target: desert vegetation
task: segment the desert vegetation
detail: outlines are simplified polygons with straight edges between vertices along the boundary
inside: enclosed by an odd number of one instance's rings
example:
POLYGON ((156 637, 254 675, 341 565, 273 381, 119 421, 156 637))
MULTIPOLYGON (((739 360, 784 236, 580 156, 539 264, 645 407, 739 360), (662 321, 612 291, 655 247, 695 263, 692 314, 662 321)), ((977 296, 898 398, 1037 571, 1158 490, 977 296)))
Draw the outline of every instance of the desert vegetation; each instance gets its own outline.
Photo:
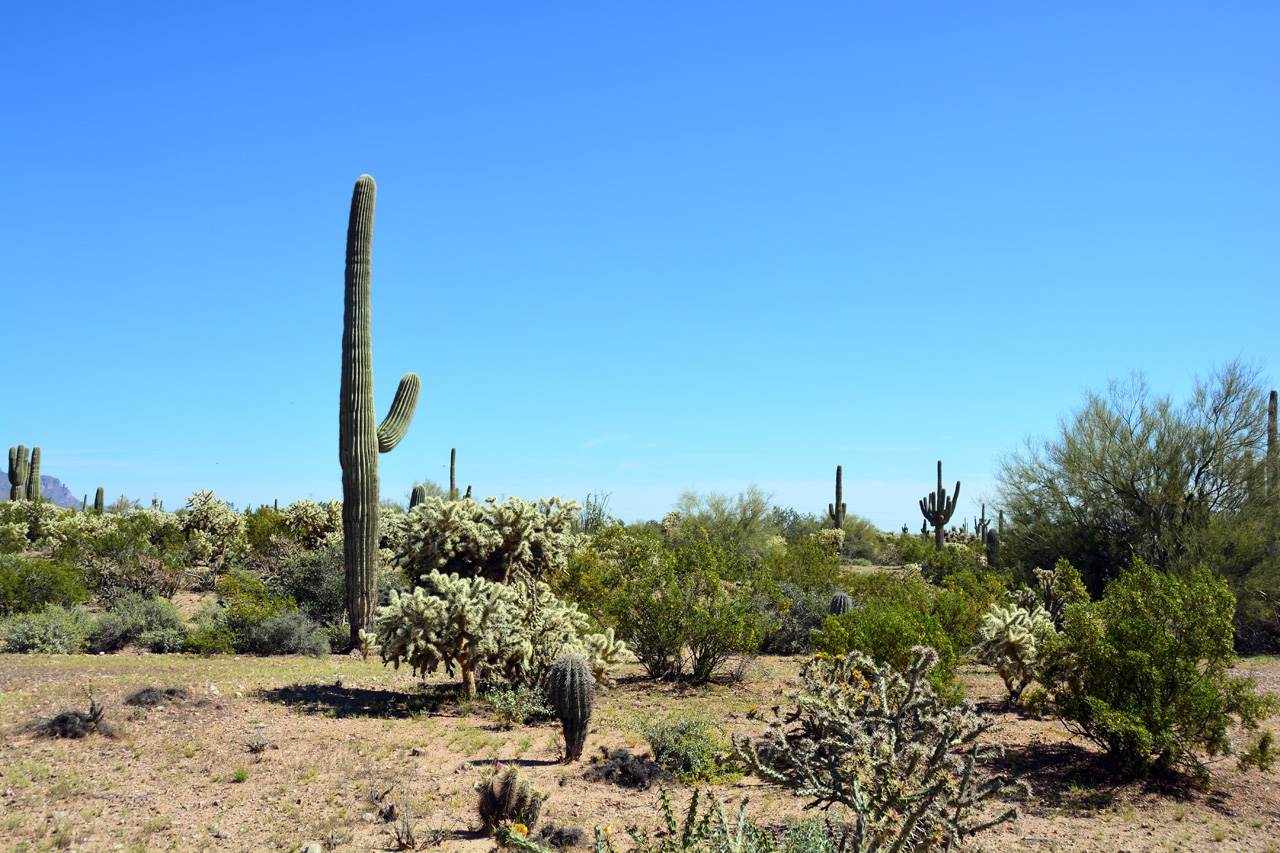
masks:
MULTIPOLYGON (((601 851, 916 851, 1024 843, 1009 828, 1128 785, 1182 802, 1230 777, 1240 790, 1273 768, 1275 695, 1261 688, 1236 656, 1255 655, 1252 671, 1273 675, 1280 646, 1280 471, 1275 392, 1264 395, 1256 370, 1236 361, 1199 383, 1184 408, 1154 394, 1140 379, 1089 397, 1052 438, 1006 457, 991 519, 950 527, 961 482, 921 498, 922 531, 888 534, 846 510, 840 465, 827 512, 775 506, 764 492, 684 494, 665 517, 631 524, 610 516, 607 497, 475 500, 455 484, 416 483, 403 507, 380 494, 376 461, 407 433, 420 382, 406 374, 382 425, 374 426, 368 312, 374 185, 363 176, 351 202, 342 368, 342 499, 239 509, 202 490, 173 512, 128 500, 61 509, 39 495, 40 449, 10 448, 10 500, 0 505, 0 678, 7 749, 5 816, 15 849, 157 847, 420 847, 444 843, 540 850, 582 845, 601 851), (142 819, 104 815, 94 798, 163 779, 142 819), (224 827, 228 786, 249 786, 269 803, 267 822, 239 821, 237 837, 224 827), (1060 769, 1065 743, 1077 775, 1064 786, 1060 769), (236 743, 215 732, 251 727, 236 743)), ((1268 793, 1255 803, 1265 821, 1280 821, 1280 800, 1268 793)), ((1265 850, 1269 832, 1241 833, 1244 847, 1265 850)))

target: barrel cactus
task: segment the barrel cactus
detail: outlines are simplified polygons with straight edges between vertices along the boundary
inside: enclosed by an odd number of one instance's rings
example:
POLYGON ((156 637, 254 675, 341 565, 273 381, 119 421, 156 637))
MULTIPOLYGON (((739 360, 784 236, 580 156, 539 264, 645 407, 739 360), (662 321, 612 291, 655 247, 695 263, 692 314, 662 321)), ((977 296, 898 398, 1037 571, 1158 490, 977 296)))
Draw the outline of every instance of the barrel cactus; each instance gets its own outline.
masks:
POLYGON ((371 245, 377 184, 370 175, 362 175, 355 184, 350 211, 347 241, 340 392, 340 460, 342 468, 345 584, 352 645, 358 646, 360 631, 374 628, 379 550, 379 502, 378 455, 392 450, 403 437, 414 414, 421 384, 417 373, 407 373, 401 380, 387 417, 375 428, 371 342, 371 245))
POLYGON ((531 830, 538 822, 543 804, 550 795, 537 790, 530 782, 521 778, 518 766, 504 767, 499 763, 487 776, 474 786, 480 795, 478 806, 479 815, 486 831, 491 834, 507 823, 519 823, 531 830))
POLYGON ((835 593, 831 598, 829 610, 830 614, 835 615, 842 615, 849 612, 852 608, 853 604, 852 600, 848 593, 842 590, 835 593))
POLYGON ((585 743, 594 695, 594 676, 589 662, 581 655, 569 653, 560 656, 554 663, 549 674, 546 691, 548 701, 561 722, 566 745, 565 762, 573 762, 581 757, 585 743))

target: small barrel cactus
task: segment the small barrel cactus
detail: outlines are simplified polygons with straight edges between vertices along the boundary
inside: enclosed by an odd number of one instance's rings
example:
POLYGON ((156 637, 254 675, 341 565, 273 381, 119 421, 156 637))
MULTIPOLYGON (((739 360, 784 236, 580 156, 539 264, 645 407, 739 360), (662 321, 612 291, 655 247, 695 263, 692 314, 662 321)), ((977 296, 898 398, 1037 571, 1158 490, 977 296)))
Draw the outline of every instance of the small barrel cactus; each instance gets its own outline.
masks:
POLYGON ((539 791, 529 782, 520 778, 519 768, 514 766, 504 769, 499 763, 492 772, 474 786, 479 793, 478 811, 486 831, 492 834, 503 824, 510 822, 522 824, 531 830, 538 822, 543 804, 550 796, 539 791))
POLYGON ((557 658, 548 674, 546 690, 548 702, 554 710, 561 723, 566 745, 565 762, 577 761, 582 755, 591 714, 594 695, 594 675, 590 664, 582 655, 567 653, 557 658))
POLYGON ((853 603, 851 598, 847 592, 842 590, 835 593, 831 598, 829 610, 830 614, 835 615, 842 615, 849 612, 852 609, 853 603))

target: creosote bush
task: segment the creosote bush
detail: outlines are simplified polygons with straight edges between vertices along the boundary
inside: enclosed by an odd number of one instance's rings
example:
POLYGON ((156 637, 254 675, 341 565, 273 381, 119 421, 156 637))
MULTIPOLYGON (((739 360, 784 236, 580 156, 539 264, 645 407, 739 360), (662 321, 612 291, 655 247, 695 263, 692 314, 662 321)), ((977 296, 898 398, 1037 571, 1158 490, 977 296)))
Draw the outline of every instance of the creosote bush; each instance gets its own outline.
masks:
POLYGON ((77 654, 85 652, 97 634, 98 626, 92 616, 82 607, 65 608, 55 604, 49 604, 41 609, 9 617, 0 624, 0 637, 3 641, 0 650, 9 653, 77 654))
POLYGON ((1208 771, 1197 751, 1213 756, 1232 752, 1227 730, 1232 716, 1249 730, 1276 708, 1276 696, 1258 696, 1253 681, 1228 675, 1233 661, 1232 620, 1235 601, 1224 580, 1201 566, 1185 580, 1167 575, 1137 559, 1107 586, 1100 602, 1066 606, 1063 631, 1046 645, 1040 679, 1048 693, 1036 701, 1060 717, 1069 729, 1094 741, 1129 775, 1145 775, 1155 768, 1184 767, 1202 779, 1208 771))

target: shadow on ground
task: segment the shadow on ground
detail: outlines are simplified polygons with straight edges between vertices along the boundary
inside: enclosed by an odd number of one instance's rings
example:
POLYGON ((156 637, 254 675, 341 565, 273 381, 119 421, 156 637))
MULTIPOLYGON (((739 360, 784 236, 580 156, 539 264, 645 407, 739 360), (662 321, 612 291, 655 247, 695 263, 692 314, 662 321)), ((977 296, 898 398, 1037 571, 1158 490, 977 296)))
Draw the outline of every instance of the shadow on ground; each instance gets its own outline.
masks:
POLYGON ((464 703, 459 685, 441 685, 425 686, 412 691, 361 688, 330 684, 296 684, 283 687, 259 690, 255 694, 256 698, 285 706, 299 713, 340 719, 349 718, 412 719, 424 714, 437 714, 451 709, 461 715, 464 703))

